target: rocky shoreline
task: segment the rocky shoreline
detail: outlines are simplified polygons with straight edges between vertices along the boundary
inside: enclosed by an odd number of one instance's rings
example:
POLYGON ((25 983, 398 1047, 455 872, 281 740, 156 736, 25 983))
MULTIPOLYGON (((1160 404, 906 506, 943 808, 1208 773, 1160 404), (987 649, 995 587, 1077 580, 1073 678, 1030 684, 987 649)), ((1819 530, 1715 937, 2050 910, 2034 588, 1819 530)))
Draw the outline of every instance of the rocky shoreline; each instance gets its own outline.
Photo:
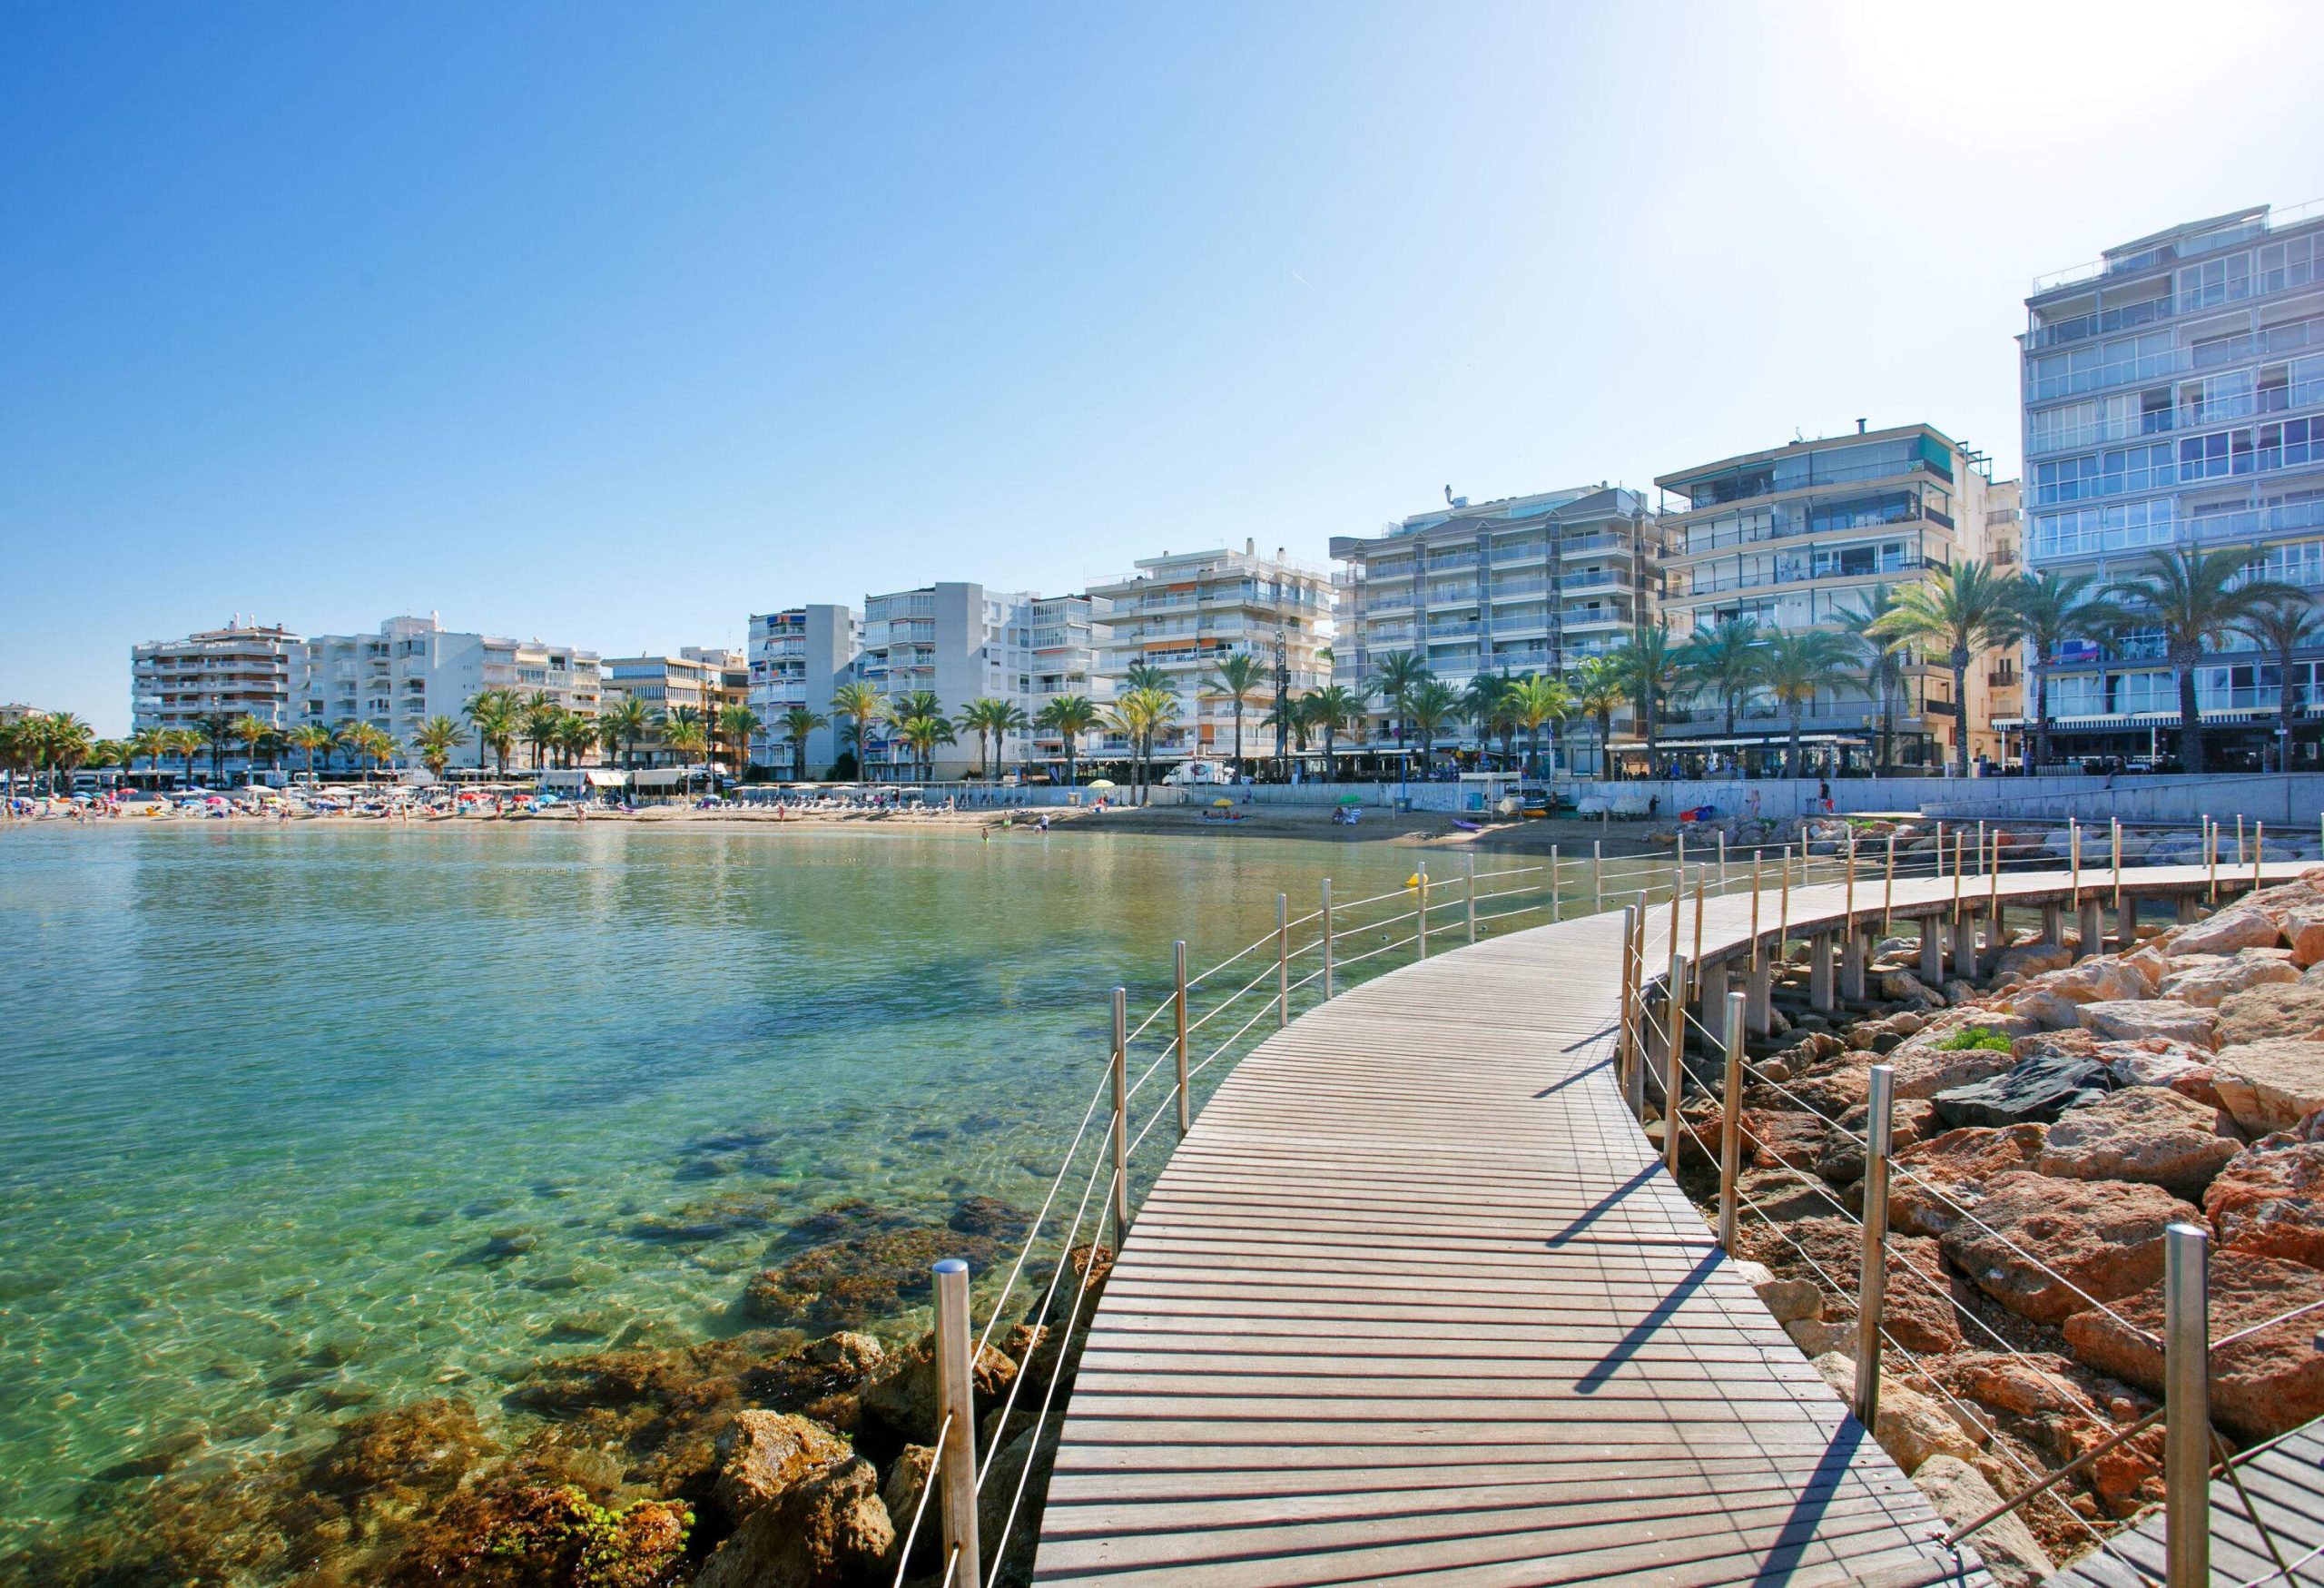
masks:
MULTIPOLYGON (((2324 1297, 2324 868, 2182 925, 2139 927, 2132 943, 2085 955, 2070 923, 2053 939, 2019 930, 1977 981, 1920 981, 1917 941, 1882 942, 1867 981, 1877 1000, 1820 1016, 1809 1008, 1804 964, 1778 969, 1774 1038, 1752 1041, 1758 1075, 1737 1101, 1745 1137, 1741 1248, 1763 1300, 1841 1396, 1853 1393, 1868 1069, 1877 1061, 1895 1068, 1889 1263, 1884 1301, 1888 1336, 1876 1438, 1957 1525, 2073 1461, 2147 1415, 2160 1395, 2163 1228, 2182 1220, 2212 1229, 2211 1328, 2213 1341, 2324 1297)), ((2162 1430, 2142 1430, 1976 1540, 2003 1582, 2034 1583, 2161 1499, 2162 1430)), ((2221 1351, 2212 1371, 2213 1421, 2234 1440, 2259 1441, 2324 1414, 2324 1358, 2314 1314, 2271 1327, 2221 1351)), ((1723 1105, 1712 1097, 1689 1107, 1680 1179, 1710 1218, 1716 1216, 1717 1171, 1701 1145, 1718 1141, 1723 1105)), ((1700 1052, 1689 1060, 1709 1091, 1717 1060, 1700 1052)))
MULTIPOLYGON (((928 1476, 939 1425, 931 1336, 908 1332, 934 1256, 969 1255, 980 1271, 1006 1270, 1030 1220, 989 1198, 967 1198, 940 1224, 852 1199, 829 1205, 786 1230, 740 1299, 745 1331, 685 1346, 611 1348, 549 1358, 519 1370, 500 1398, 507 1426, 496 1433, 470 1401, 436 1396, 340 1421, 326 1444, 288 1454, 242 1454, 183 1438, 155 1446, 91 1482, 74 1521, 0 1563, 0 1583, 24 1588, 290 1584, 300 1588, 411 1588, 448 1583, 502 1588, 846 1588, 895 1581, 901 1544, 928 1476)), ((990 1553, 1021 1482, 1024 1495, 999 1580, 1029 1583, 1038 1517, 1080 1344, 1020 1323, 998 1332, 974 1365, 980 1451, 994 1451, 982 1502, 990 1553)), ((1059 1315, 1080 1290, 1084 1326, 1110 1267, 1110 1252, 1085 1245, 1019 1281, 1019 1306, 1056 1280, 1059 1315)), ((914 1546, 911 1580, 941 1578, 940 1531, 931 1509, 914 1546)))

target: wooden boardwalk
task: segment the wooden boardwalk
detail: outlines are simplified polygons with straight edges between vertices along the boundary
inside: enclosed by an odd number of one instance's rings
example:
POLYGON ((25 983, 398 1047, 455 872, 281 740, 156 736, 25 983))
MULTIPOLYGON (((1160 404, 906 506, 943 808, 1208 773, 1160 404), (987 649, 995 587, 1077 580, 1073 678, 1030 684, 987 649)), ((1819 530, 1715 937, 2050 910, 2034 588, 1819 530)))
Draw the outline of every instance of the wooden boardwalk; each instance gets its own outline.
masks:
MULTIPOLYGON (((2276 1582, 2324 1586, 2324 1420, 2297 1430, 2256 1455, 2238 1470, 2244 1488, 2290 1570, 2289 1577, 2274 1576, 2276 1582)), ((2222 1476, 2211 1487, 2211 1559, 2214 1580, 2237 1583, 2268 1581, 2279 1568, 2232 1485, 2222 1476)), ((2119 1561, 2094 1555, 2049 1580, 2049 1588, 2142 1588, 2140 1576, 2119 1561)), ((2113 1549, 2153 1580, 2162 1580, 2165 1563, 2161 1517, 2159 1512, 2137 1528, 2114 1539, 2113 1549)))
MULTIPOLYGON (((1475 1584, 1986 1583, 1974 1552, 1945 1547, 1940 1520, 1764 1310, 1624 1110, 1611 1072, 1620 972, 1618 913, 1516 933, 1413 964, 1344 993, 1265 1041, 1221 1085, 1137 1214, 1092 1323, 1042 1520, 1036 1581, 1245 1588, 1379 1582, 1475 1584)), ((1749 901, 1714 901, 1705 921, 1705 948, 1748 942, 1749 901)), ((1795 890, 1793 922, 1841 912, 1841 888, 1795 890)), ((1899 907, 1951 898, 1951 883, 1897 883, 1899 907)), ((2057 890, 2055 875, 2007 878, 2005 893, 2027 902, 2057 890)), ((1667 906, 1652 912, 1649 968, 1667 958, 1667 906)), ((2195 867, 2129 873, 2142 883, 2195 880, 2195 867)), ((1879 913, 1877 883, 1856 895, 1858 920, 1879 913)))

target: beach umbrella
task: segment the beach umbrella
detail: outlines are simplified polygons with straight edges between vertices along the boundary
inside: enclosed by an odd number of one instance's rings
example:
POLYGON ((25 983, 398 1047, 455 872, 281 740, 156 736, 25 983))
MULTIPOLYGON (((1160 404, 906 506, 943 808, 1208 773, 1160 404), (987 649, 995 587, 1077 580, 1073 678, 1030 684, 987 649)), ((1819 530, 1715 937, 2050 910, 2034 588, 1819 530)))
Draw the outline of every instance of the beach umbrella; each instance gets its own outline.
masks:
POLYGON ((1233 803, 1230 799, 1222 797, 1212 801, 1213 808, 1225 808, 1229 809, 1233 808, 1233 803))
POLYGON ((1362 797, 1354 794, 1348 794, 1341 797, 1337 803, 1342 806, 1355 806, 1360 805, 1364 803, 1362 797))
POLYGON ((1113 780, 1100 778, 1090 781, 1083 786, 1089 789, 1104 791, 1115 789, 1118 785, 1113 780))

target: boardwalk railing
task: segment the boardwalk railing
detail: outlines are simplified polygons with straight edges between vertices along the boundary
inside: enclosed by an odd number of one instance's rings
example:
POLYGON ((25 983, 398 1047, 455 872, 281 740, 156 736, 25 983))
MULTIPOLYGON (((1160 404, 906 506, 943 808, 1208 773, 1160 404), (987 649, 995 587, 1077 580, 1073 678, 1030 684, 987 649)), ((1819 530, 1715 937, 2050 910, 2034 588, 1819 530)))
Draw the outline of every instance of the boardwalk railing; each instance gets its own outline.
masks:
MULTIPOLYGON (((1675 1175, 1684 1140, 1718 1168, 1718 1240, 1735 1256, 1740 1213, 1755 1215, 1832 1292, 1857 1307, 1856 1373, 1853 1407, 1866 1427, 1876 1418, 1884 1350, 1973 1426, 1989 1420, 1965 1404, 1886 1326, 1885 1297, 1891 1267, 1944 1296, 1950 1287, 1889 1241, 1886 1214, 1891 1177, 1903 1180, 2163 1356, 2163 1403, 2049 1475, 2037 1474, 2004 1443, 1993 1445, 2027 1480, 2012 1498, 1949 1532, 1947 1543, 1962 1544, 2159 1424, 2162 1426, 2167 1588, 2210 1583, 2211 1480, 2224 1475, 2277 1569, 2256 1583, 2287 1578, 2296 1566, 2245 1492, 2237 1469, 2253 1451, 2237 1456, 2209 1420, 2209 1379, 2218 1359, 2277 1327, 2324 1310, 2324 1301, 2294 1307, 2214 1342, 2208 1337, 2208 1228, 2179 1223, 2166 1230, 2163 1336, 2159 1339, 1978 1217, 1939 1185, 1893 1160, 1893 1067, 1871 1065, 1866 1123, 1853 1130, 1746 1059, 1747 1032, 1768 1029, 1756 1003, 1768 966, 1755 923, 1748 946, 1752 990, 1704 991, 1699 918, 1693 956, 1675 951, 1661 976, 1648 972, 1643 920, 1631 920, 1627 933, 1634 958, 1624 977, 1625 1013, 1618 1057, 1626 1094, 1643 1120, 1659 1115, 1666 1165, 1675 1175), (1791 1166, 1744 1126, 1741 1100, 1746 1083, 1773 1090, 1865 1154, 1862 1212, 1853 1211, 1822 1178, 1791 1166), (1860 1268, 1855 1287, 1845 1283, 1740 1187, 1740 1148, 1748 1143, 1765 1166, 1797 1183, 1860 1230, 1860 1268), (1682 1106, 1689 1088, 1717 1101, 1720 1139, 1708 1142, 1682 1106), (1715 1090, 1689 1070, 1683 1059, 1689 1044, 1721 1066, 1715 1090)), ((2148 883, 2122 873, 2118 833, 2110 833, 2110 864, 2084 881, 2076 841, 2062 882, 2082 925, 2082 952, 2097 952, 2103 922, 2099 894, 2112 893, 2126 949, 2135 929, 2134 898, 2148 883)), ((1828 1007, 1835 922, 1843 961, 1862 969, 1863 938, 1853 874, 1844 878, 1842 909, 1805 919, 1811 982, 1828 1007)), ((2214 829, 2197 891, 2211 902, 2261 885, 2259 833, 2252 833, 2250 870, 2219 875, 2225 838, 2214 829)), ((2053 1500, 2053 1509, 2141 1582, 2154 1582, 2076 1511, 2053 1500)), ((2009 863, 1998 843, 1986 851, 1992 952, 2001 948, 1998 874, 2009 863)), ((2001 1351, 2039 1366, 1968 1307, 1954 1310, 2001 1351)), ((1974 969, 1974 919, 1954 936, 1958 960, 1974 969)), ((2103 1426, 2112 1418, 2078 1388, 2083 1410, 2103 1426)), ((1778 928, 1771 957, 1787 961, 1790 939, 1778 928)), ((1974 910, 1978 891, 1971 887, 1952 902, 1958 924, 1965 897, 1974 910)))
MULTIPOLYGON (((930 1498, 940 1491, 946 1583, 992 1583, 1019 1525, 1033 1463, 1019 1468, 993 1539, 979 1538, 978 1503, 1048 1342, 1054 1341, 1030 1426, 1046 1430, 1107 1241, 1118 1248, 1160 1161, 1140 1152, 1167 1119, 1164 1147, 1187 1133, 1209 1089, 1253 1046, 1301 1013, 1385 971, 1496 934, 1620 908, 1628 939, 1617 1070, 1635 1114, 1649 1117, 1649 1078, 1664 1113, 1665 1161, 1675 1171, 1682 1133, 1721 1165, 1720 1239, 1730 1249, 1740 1213, 1765 1214, 1738 1186, 1741 1111, 1726 1108, 1722 1143, 1706 1145, 1684 1116, 1686 1032, 1694 1031, 1730 1066, 1722 1094, 1739 1096, 1741 1079, 1776 1086, 1741 1056, 1755 1002, 1747 993, 1728 995, 1718 1032, 1684 1005, 1699 992, 1709 902, 1748 894, 1751 966, 1755 973, 1814 925, 1827 952, 1832 929, 1793 896, 1804 888, 1838 886, 1844 922, 1879 909, 1886 932, 1899 881, 1951 880, 1953 913, 1973 937, 1981 902, 1999 916, 2004 875, 2064 865, 2088 943, 2109 894, 2130 932, 2142 852, 2191 844, 2206 866, 2209 902, 2258 883, 2263 850, 2284 859, 2285 837, 2206 823, 2194 826, 1920 823, 1915 838, 1862 838, 1865 818, 1801 822, 1790 841, 1731 852, 1724 838, 1679 838, 1669 857, 1564 857, 1508 866, 1421 858, 1404 886, 1344 900, 1324 878, 1313 907, 1295 915, 1288 894, 1277 893, 1275 928, 1191 974, 1186 941, 1172 943, 1167 987, 1134 1022, 1128 987, 1113 988, 1106 1012, 1111 1035, 1082 1113, 1018 1251, 975 1330, 966 1264, 937 1274, 937 1355, 944 1385, 968 1385, 972 1363, 1012 1317, 1033 1341, 979 1453, 970 1406, 948 1400, 930 1472, 905 1535, 896 1582, 904 1582, 930 1498), (1650 917, 1667 916, 1668 969, 1655 975, 1645 959, 1650 917)), ((1857 1408, 1868 1425, 1876 1410, 1878 1346, 1895 1349, 1922 1378, 1928 1374, 1882 1327, 1876 1274, 1885 1273, 1890 1252, 1881 1215, 1866 1227, 1857 1408)), ((1891 1173, 1886 1107, 1859 1140, 1882 1176, 1891 1173)), ((2174 1274, 2201 1269, 2201 1231, 2192 1246, 2174 1232, 2174 1274)), ((2004 1511, 2036 1499, 2065 1475, 2026 1474, 2029 1484, 2004 1511)), ((1847 987, 1860 997, 1864 938, 1849 935, 1847 987)), ((1828 963, 1816 974, 1828 1001, 1828 963)), ((1885 1100, 1886 1066, 1874 1070, 1885 1100)))

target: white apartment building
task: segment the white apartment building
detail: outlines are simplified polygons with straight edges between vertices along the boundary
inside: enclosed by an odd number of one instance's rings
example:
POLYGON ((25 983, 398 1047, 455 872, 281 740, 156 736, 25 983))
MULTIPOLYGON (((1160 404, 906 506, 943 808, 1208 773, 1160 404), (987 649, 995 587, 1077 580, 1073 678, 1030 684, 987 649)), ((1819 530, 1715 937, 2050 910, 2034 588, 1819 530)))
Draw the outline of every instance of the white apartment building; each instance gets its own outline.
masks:
MULTIPOLYGON (((1395 707, 1381 697, 1378 682, 1383 657, 1402 652, 1421 657, 1438 679, 1458 692, 1480 674, 1566 676, 1585 659, 1618 648, 1636 624, 1653 616, 1656 571, 1652 515, 1641 492, 1601 484, 1470 505, 1464 498, 1390 525, 1378 537, 1334 537, 1330 555, 1341 563, 1336 677, 1366 698, 1367 731, 1375 746, 1386 743, 1395 707)), ((1569 767, 1581 772, 1597 771, 1600 754, 1581 733, 1563 735, 1569 767)), ((1477 749, 1481 735, 1474 724, 1462 723, 1439 732, 1437 748, 1477 749)), ((1626 710, 1613 719, 1618 740, 1628 727, 1626 710)))
MULTIPOLYGON (((133 646, 132 654, 132 731, 199 729, 204 717, 253 715, 286 730, 294 724, 292 675, 302 640, 282 626, 245 623, 238 614, 226 627, 133 646)), ((225 758, 228 764, 248 765, 248 755, 237 747, 225 758)))
MULTIPOLYGON (((1988 467, 1982 458, 1925 423, 1867 432, 1860 420, 1856 433, 1784 445, 1666 474, 1655 482, 1677 502, 1661 518, 1662 606, 1675 643, 1728 618, 1749 618, 1767 630, 1839 629, 1843 613, 1862 607, 1878 588, 1912 583, 1965 558, 1987 560, 1988 467)), ((1789 717, 1764 696, 1754 696, 1739 712, 1735 736, 1726 735, 1723 706, 1709 699, 1676 704, 1662 720, 1663 748, 1685 756, 1736 758, 1773 771, 1788 739, 1789 717)), ((1933 767, 1950 754, 1965 719, 1943 659, 1915 656, 1905 667, 1906 697, 1897 709, 1892 754, 1897 765, 1933 767)), ((1804 714, 1803 745, 1823 757, 1868 765, 1876 755, 1880 716, 1871 692, 1854 676, 1836 676, 1804 714)), ((1985 701, 1993 658, 1979 657, 1970 668, 1967 715, 1972 755, 1998 753, 1985 701)))
MULTIPOLYGON (((788 776, 794 764, 793 745, 781 720, 786 712, 803 706, 822 716, 832 717, 832 700, 840 685, 852 676, 852 667, 862 647, 862 622, 852 607, 820 603, 751 616, 746 665, 749 670, 748 704, 762 720, 753 740, 752 762, 788 776)), ((806 774, 811 778, 820 777, 835 761, 843 738, 842 725, 835 724, 813 730, 805 742, 806 774)))
MULTIPOLYGON (((1089 597, 1108 603, 1108 635, 1097 641, 1098 671, 1114 695, 1124 689, 1131 666, 1157 667, 1173 685, 1181 702, 1178 721, 1155 739, 1156 761, 1227 757, 1231 754, 1237 705, 1206 683, 1220 662, 1234 654, 1250 655, 1265 664, 1264 698, 1241 705, 1246 760, 1274 755, 1275 729, 1261 725, 1280 686, 1295 697, 1332 682, 1332 662, 1318 653, 1334 640, 1334 587, 1327 572, 1291 560, 1279 547, 1272 557, 1260 555, 1248 538, 1242 551, 1216 549, 1140 558, 1132 573, 1091 587, 1089 597)), ((1096 748, 1102 756, 1127 756, 1129 745, 1119 735, 1107 734, 1096 748)))
MULTIPOLYGON (((2097 261, 2037 279, 2026 301, 2028 327, 2020 338, 2030 563, 2035 569, 2124 578, 2164 548, 2248 547, 2264 575, 2314 591, 2324 587, 2324 200, 2281 211, 2262 205, 2171 227, 2110 249, 2097 261)), ((2164 663, 2158 632, 2076 646, 2053 661, 2047 686, 2055 754, 2140 756, 2171 749, 2179 710, 2176 677, 2164 663)), ((2323 646, 2295 660, 2291 680, 2239 637, 2197 674, 2199 702, 2214 764, 2231 770, 2275 764, 2274 727, 2285 683, 2296 690, 2303 725, 2319 715, 2323 646)), ((2301 734, 2291 753, 2296 769, 2317 764, 2317 741, 2301 734)))
MULTIPOLYGON (((291 719, 336 729, 359 720, 380 727, 408 749, 424 721, 438 715, 460 722, 468 701, 486 689, 510 689, 527 701, 539 696, 576 714, 593 715, 599 710, 603 682, 598 655, 573 647, 445 629, 434 613, 424 618, 406 615, 384 621, 375 634, 314 636, 295 646, 290 655, 291 719)), ((450 765, 469 770, 479 766, 479 746, 468 735, 451 757, 450 765)))
MULTIPOLYGON (((1059 694, 1092 693, 1076 685, 1095 683, 1102 608, 1088 597, 1044 598, 1025 592, 990 592, 975 583, 941 582, 911 590, 866 597, 856 676, 890 699, 918 691, 933 691, 946 715, 957 719, 963 706, 980 696, 1008 700, 1030 718, 1059 694)), ((1006 735, 998 748, 999 771, 1026 769, 1062 747, 1029 726, 1006 735)), ((977 735, 963 731, 958 744, 936 750, 931 772, 936 778, 960 777, 977 769, 977 735)), ((875 725, 866 743, 873 770, 907 754, 900 745, 891 745, 884 725, 875 725)))
MULTIPOLYGON (((644 705, 654 724, 636 737, 634 755, 650 767, 659 760, 701 765, 704 753, 697 752, 680 756, 668 749, 658 724, 667 713, 681 710, 695 713, 714 731, 720 714, 728 706, 747 705, 750 692, 750 667, 744 653, 723 647, 684 646, 676 656, 645 656, 608 658, 603 663, 605 697, 608 706, 621 699, 635 699, 644 705)), ((623 758, 632 755, 633 746, 624 745, 623 758)), ((719 747, 722 756, 727 749, 722 738, 719 747)))

